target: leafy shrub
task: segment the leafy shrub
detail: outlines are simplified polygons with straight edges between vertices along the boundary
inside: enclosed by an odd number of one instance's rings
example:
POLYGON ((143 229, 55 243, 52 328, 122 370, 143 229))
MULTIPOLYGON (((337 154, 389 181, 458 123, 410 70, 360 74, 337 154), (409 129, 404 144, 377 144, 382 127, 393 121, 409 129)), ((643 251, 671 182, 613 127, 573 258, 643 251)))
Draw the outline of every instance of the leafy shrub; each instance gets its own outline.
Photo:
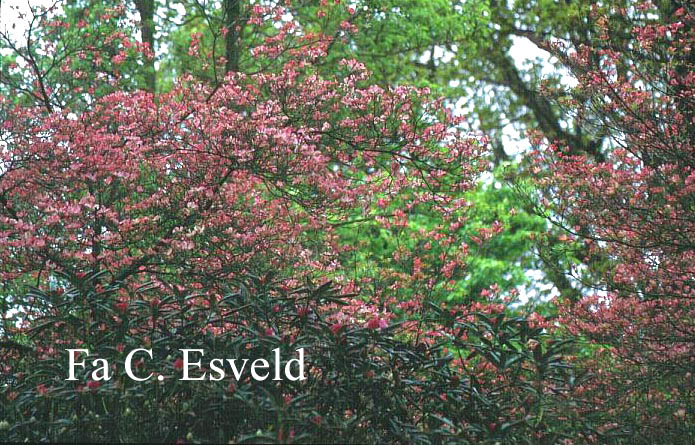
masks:
POLYGON ((274 284, 271 277, 253 277, 231 284, 229 293, 217 300, 194 294, 152 298, 146 285, 131 292, 138 298, 125 302, 119 295, 124 289, 117 285, 102 287, 103 273, 84 276, 76 286, 50 292, 35 290, 30 294, 32 325, 23 341, 3 349, 4 379, 14 383, 2 386, 2 420, 8 424, 0 433, 2 441, 175 441, 228 442, 451 443, 497 441, 528 443, 533 437, 561 438, 561 405, 571 373, 560 359, 565 343, 551 343, 542 329, 522 317, 509 317, 481 304, 464 313, 431 305, 418 321, 381 322, 340 319, 341 307, 354 303, 354 295, 339 295, 330 283, 288 289, 274 284), (255 381, 246 371, 238 382, 227 367, 227 376, 219 381, 181 381, 181 348, 204 350, 203 367, 213 358, 269 359, 272 373, 274 350, 280 348, 283 368, 300 347, 305 349, 305 380, 255 381), (114 367, 111 381, 93 381, 93 367, 76 368, 77 381, 68 381, 68 349, 89 349, 91 358, 104 358, 114 367), (153 378, 140 383, 127 377, 123 371, 126 354, 136 348, 152 348, 153 360, 142 354, 133 359, 134 374, 143 377, 154 371, 153 378))

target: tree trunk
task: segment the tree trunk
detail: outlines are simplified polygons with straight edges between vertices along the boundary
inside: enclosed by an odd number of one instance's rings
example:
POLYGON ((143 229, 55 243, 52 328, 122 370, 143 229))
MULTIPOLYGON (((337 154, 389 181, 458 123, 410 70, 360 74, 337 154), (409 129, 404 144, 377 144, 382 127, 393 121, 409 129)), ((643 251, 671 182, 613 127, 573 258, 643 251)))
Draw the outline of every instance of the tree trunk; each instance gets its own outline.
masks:
POLYGON ((239 65, 240 43, 239 39, 241 30, 236 28, 241 26, 241 0, 224 0, 224 25, 228 31, 225 37, 225 56, 226 60, 225 69, 225 73, 234 72, 239 71, 239 65))
MULTIPOLYGON (((148 45, 154 54, 154 22, 155 0, 135 0, 135 5, 140 16, 140 25, 142 42, 148 45)), ((155 62, 154 58, 149 58, 145 57, 144 60, 145 71, 144 69, 145 83, 147 91, 154 93, 156 86, 156 79, 155 62)))

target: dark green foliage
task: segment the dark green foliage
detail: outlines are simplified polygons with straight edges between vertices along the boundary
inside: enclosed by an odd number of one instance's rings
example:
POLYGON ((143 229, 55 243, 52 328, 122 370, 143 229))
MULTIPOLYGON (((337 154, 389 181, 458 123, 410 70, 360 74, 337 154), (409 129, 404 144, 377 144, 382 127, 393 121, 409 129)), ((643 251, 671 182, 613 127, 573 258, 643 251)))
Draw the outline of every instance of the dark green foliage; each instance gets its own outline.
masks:
MULTIPOLYGON (((530 327, 526 319, 476 313, 466 323, 433 305, 424 315, 422 329, 439 327, 440 332, 458 332, 458 337, 445 336, 434 344, 401 321, 381 330, 350 324, 339 327, 330 318, 351 296, 337 295, 329 283, 286 291, 275 287, 269 278, 249 277, 218 301, 185 294, 172 295, 160 301, 147 299, 148 286, 133 291, 141 297, 126 307, 118 306, 119 286, 101 288, 99 276, 84 276, 75 287, 47 292, 34 291, 35 325, 22 347, 2 345, 3 362, 11 365, 15 372, 1 377, 12 384, 0 388, 0 398, 14 401, 0 407, 0 417, 10 425, 0 432, 0 440, 25 441, 174 441, 187 437, 190 441, 217 442, 446 443, 514 442, 528 443, 529 432, 565 429, 559 422, 548 425, 564 398, 541 392, 550 383, 560 395, 572 390, 567 381, 572 375, 560 358, 568 343, 551 343, 541 329, 530 327), (205 350, 204 365, 210 358, 272 358, 274 348, 281 348, 283 358, 295 358, 294 349, 306 348, 306 381, 232 380, 231 370, 223 381, 179 381, 182 371, 175 366, 181 348, 205 350), (91 369, 77 368, 77 382, 64 381, 68 374, 67 348, 83 348, 117 366, 113 379, 96 387, 85 386, 90 380, 91 369), (151 371, 167 376, 164 381, 135 382, 124 375, 124 357, 131 349, 152 347, 154 359, 133 367, 137 376, 147 376, 151 371), (53 337, 53 349, 35 347, 53 337), (509 380, 497 385, 493 376, 508 375, 509 380)), ((554 431, 549 437, 562 437, 554 431)))

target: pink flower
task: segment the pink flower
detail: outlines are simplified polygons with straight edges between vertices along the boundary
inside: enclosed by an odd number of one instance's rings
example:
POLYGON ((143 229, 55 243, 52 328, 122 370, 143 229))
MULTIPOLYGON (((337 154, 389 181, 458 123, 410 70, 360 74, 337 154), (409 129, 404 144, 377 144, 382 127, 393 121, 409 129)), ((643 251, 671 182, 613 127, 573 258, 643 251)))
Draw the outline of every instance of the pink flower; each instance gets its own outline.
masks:
POLYGON ((47 394, 48 390, 48 388, 43 384, 39 384, 38 386, 37 384, 36 390, 40 395, 44 396, 47 394))
POLYGON ((387 327, 388 327, 388 322, 385 320, 378 317, 374 317, 367 322, 366 327, 369 329, 383 329, 387 327))
POLYGON ((339 323, 335 323, 330 326, 331 333, 332 332, 335 336, 336 334, 337 336, 344 326, 343 324, 339 323))

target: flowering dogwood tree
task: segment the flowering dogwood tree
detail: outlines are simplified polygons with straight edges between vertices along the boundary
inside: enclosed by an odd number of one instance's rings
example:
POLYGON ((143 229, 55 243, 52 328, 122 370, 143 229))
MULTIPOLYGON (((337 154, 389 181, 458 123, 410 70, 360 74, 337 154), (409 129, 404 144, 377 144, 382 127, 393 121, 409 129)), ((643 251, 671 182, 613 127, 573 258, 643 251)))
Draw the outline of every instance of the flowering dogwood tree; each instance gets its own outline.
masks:
POLYGON ((593 409, 602 413, 606 422, 595 439, 626 435, 643 441, 665 440, 664 431, 676 442, 683 433, 692 435, 693 349, 695 310, 693 303, 693 273, 695 269, 693 202, 695 178, 693 126, 695 85, 695 11, 691 2, 677 2, 660 5, 642 2, 629 8, 594 9, 598 41, 592 47, 584 46, 567 50, 556 46, 554 51, 571 65, 579 82, 567 104, 585 117, 586 131, 607 134, 610 138, 605 162, 597 162, 585 156, 572 155, 564 146, 551 145, 539 151, 535 171, 537 182, 547 199, 542 205, 550 218, 567 231, 567 247, 582 252, 587 264, 602 263, 602 292, 591 295, 563 309, 563 327, 589 341, 595 354, 586 365, 598 376, 588 392, 597 402, 593 409), (625 23, 632 23, 632 37, 625 46, 612 45, 611 31, 625 23))
MULTIPOLYGON (((210 291, 239 274, 290 270, 297 279, 307 271, 333 274, 339 267, 333 225, 352 223, 348 219, 379 219, 386 225, 406 225, 408 212, 425 205, 446 213, 446 221, 456 222, 466 204, 455 195, 471 186, 482 144, 455 131, 456 120, 449 117, 439 102, 422 101, 423 91, 402 87, 386 90, 365 84, 367 74, 359 62, 343 61, 337 77, 321 78, 312 67, 330 40, 314 35, 298 35, 288 22, 269 42, 253 50, 259 60, 274 59, 284 52, 288 41, 300 42, 279 70, 254 74, 230 73, 221 85, 206 85, 184 76, 169 93, 156 96, 146 92, 116 91, 99 98, 85 111, 51 107, 40 101, 34 106, 16 105, 4 97, 2 179, 2 278, 5 283, 31 282, 39 286, 50 283, 53 271, 74 278, 80 273, 106 271, 113 282, 155 281, 165 292, 180 285, 210 291)), ((445 271, 463 263, 461 254, 448 257, 445 271)), ((452 243, 456 240, 431 235, 435 243, 452 243)))

